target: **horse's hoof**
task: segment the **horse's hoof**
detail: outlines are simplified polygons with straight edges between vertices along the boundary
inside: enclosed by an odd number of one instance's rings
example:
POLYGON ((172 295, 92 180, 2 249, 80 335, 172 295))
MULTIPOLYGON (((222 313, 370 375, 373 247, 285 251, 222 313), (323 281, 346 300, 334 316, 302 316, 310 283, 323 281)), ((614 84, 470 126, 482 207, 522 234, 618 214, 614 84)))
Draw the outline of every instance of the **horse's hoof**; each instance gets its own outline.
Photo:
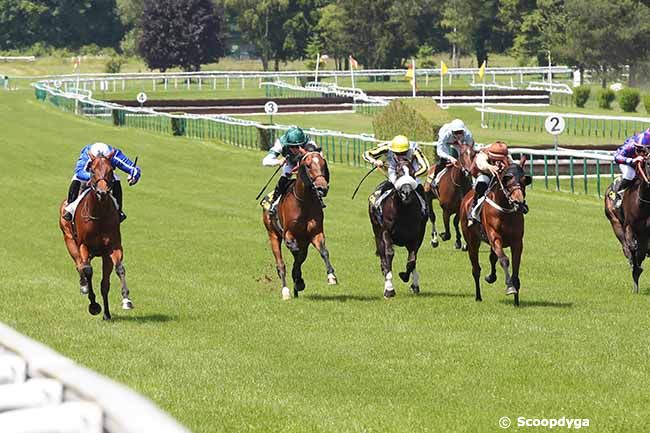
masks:
POLYGON ((418 294, 420 293, 420 289, 419 286, 413 285, 411 285, 410 288, 413 294, 419 295, 418 294))
POLYGON ((395 290, 385 290, 384 293, 384 299, 389 299, 395 297, 396 293, 395 294, 395 290))
POLYGON ((456 241, 454 245, 454 247, 457 251, 458 250, 462 249, 462 245, 460 241, 456 241))
POLYGON ((290 300, 291 298, 291 293, 288 287, 283 287, 281 291, 282 299, 285 300, 290 300))
POLYGON ((404 282, 407 283, 410 277, 410 273, 406 272, 400 272, 399 275, 400 279, 404 282))
MULTIPOLYGON (((303 291, 305 288, 305 283, 303 279, 301 277, 299 280, 295 282, 295 284, 294 291, 297 292, 303 291)), ((297 294, 296 295, 297 297, 297 294)))
POLYGON ((468 249, 467 244, 463 244, 461 248, 462 251, 467 251, 468 249))
POLYGON ((88 310, 91 315, 98 315, 101 311, 101 306, 97 303, 92 303, 88 305, 88 310))
POLYGON ((477 302, 482 302, 482 298, 480 297, 478 297, 474 300, 477 302))
POLYGON ((87 286, 80 286, 80 291, 81 295, 87 295, 89 292, 89 286, 85 285, 87 286))
POLYGON ((109 315, 105 315, 107 314, 103 315, 103 320, 106 321, 107 321, 111 320, 111 316, 109 315))
POLYGON ((496 274, 490 274, 485 277, 485 281, 490 284, 494 283, 497 279, 497 278, 496 274))
POLYGON ((436 238, 436 240, 432 239, 430 242, 430 243, 432 247, 433 248, 437 248, 439 246, 439 242, 436 238))
POLYGON ((511 295, 515 295, 518 293, 517 289, 513 286, 511 286, 506 288, 506 293, 505 291, 506 296, 511 295))
POLYGON ((131 300, 127 298, 126 298, 122 300, 122 309, 125 310, 131 310, 135 307, 134 306, 131 300))
POLYGON ((337 283, 337 278, 334 273, 330 273, 329 275, 328 273, 327 280, 329 285, 336 285, 337 283))
POLYGON ((446 232, 441 234, 440 235, 440 236, 443 241, 447 241, 451 239, 451 234, 446 232))

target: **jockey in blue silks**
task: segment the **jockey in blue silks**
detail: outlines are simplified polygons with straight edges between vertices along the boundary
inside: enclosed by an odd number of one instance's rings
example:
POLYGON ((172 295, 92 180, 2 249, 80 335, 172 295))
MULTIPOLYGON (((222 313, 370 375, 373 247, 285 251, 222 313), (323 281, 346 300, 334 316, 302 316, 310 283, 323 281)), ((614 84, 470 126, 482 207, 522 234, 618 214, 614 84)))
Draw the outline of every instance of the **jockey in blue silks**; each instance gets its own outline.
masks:
MULTIPOLYGON (((134 185, 139 181, 141 174, 141 169, 134 164, 121 150, 112 147, 104 143, 99 142, 97 143, 89 144, 82 148, 76 164, 74 174, 69 189, 67 203, 63 217, 66 221, 71 221, 73 217, 73 212, 76 207, 76 202, 83 184, 84 188, 91 178, 91 174, 88 170, 90 159, 90 153, 94 156, 106 156, 115 150, 111 160, 112 168, 118 168, 129 175, 127 180, 130 185, 134 185)), ((122 189, 119 177, 115 174, 112 189, 112 194, 117 202, 121 222, 127 217, 122 210, 122 189)))
POLYGON ((648 153, 650 146, 650 128, 629 138, 616 150, 614 160, 618 163, 622 173, 622 181, 615 185, 612 191, 615 195, 614 208, 620 208, 625 190, 631 186, 636 178, 636 172, 635 167, 638 162, 643 162, 648 153))

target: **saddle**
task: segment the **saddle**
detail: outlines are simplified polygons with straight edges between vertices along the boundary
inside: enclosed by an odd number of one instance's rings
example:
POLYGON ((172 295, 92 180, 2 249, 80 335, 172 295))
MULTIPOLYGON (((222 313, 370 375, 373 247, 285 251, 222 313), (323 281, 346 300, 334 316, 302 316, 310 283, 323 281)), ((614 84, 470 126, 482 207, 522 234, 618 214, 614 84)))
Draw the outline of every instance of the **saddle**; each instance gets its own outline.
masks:
MULTIPOLYGON (((368 201, 374 211, 378 221, 383 224, 383 207, 382 205, 386 198, 392 194, 395 190, 394 186, 388 181, 384 181, 378 185, 375 191, 368 197, 368 201)), ((416 189, 415 193, 421 206, 422 213, 425 217, 428 216, 428 211, 426 202, 419 192, 416 189)))
MULTIPOLYGON (((281 199, 281 197, 276 198, 274 195, 275 191, 271 191, 262 198, 260 205, 264 210, 268 212, 273 204, 277 199, 281 199)), ((279 219, 277 211, 275 214, 270 216, 271 217, 271 221, 276 229, 281 233, 285 232, 284 231, 279 219)), ((285 191, 283 195, 290 191, 293 186, 295 179, 291 179, 287 186, 285 191)))

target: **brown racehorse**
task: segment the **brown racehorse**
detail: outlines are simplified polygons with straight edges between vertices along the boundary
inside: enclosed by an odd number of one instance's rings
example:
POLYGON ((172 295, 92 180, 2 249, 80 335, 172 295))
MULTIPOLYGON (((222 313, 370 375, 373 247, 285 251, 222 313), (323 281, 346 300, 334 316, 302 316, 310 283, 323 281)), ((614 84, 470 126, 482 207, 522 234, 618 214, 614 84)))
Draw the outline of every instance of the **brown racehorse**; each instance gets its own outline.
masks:
POLYGON ((393 286, 392 263, 394 255, 394 245, 406 247, 408 252, 406 271, 398 274, 405 284, 412 276, 411 291, 416 294, 420 293, 419 276, 416 267, 417 253, 422 243, 426 229, 427 217, 427 207, 423 197, 419 199, 417 191, 417 185, 411 165, 408 161, 398 159, 397 178, 393 190, 383 201, 380 206, 381 213, 378 211, 374 202, 369 203, 368 211, 376 243, 376 254, 380 259, 381 268, 384 278, 384 299, 395 297, 395 291, 393 286))
POLYGON ((522 158, 520 164, 512 164, 493 180, 480 213, 481 224, 474 224, 469 228, 467 224, 474 196, 474 190, 468 192, 461 203, 460 212, 461 223, 463 234, 468 246, 468 253, 472 266, 472 274, 475 282, 476 296, 476 301, 481 301, 480 282, 481 267, 479 261, 479 248, 482 240, 487 242, 491 249, 490 257, 491 273, 485 278, 488 283, 494 283, 497 279, 495 266, 498 259, 505 273, 506 294, 514 294, 515 298, 514 302, 515 306, 519 306, 519 292, 520 288, 519 271, 523 247, 524 225, 524 213, 527 208, 525 201, 525 187, 531 183, 532 179, 524 173, 525 158, 522 158), (512 257, 512 274, 510 274, 510 261, 503 250, 509 246, 512 257))
POLYGON ((610 196, 612 185, 609 186, 605 195, 605 214, 609 220, 616 236, 622 246, 624 255, 628 260, 632 270, 633 286, 633 293, 639 293, 638 280, 643 270, 641 266, 648 251, 648 242, 650 231, 650 159, 645 159, 644 163, 639 163, 636 168, 639 179, 625 192, 621 209, 614 209, 614 203, 610 196))
MULTIPOLYGON (((451 215, 455 215, 453 220, 456 236, 454 248, 466 250, 466 245, 462 245, 461 240, 461 232, 459 228, 459 210, 462 199, 472 186, 472 179, 469 172, 475 152, 471 145, 461 144, 459 148, 460 151, 457 164, 448 163, 444 174, 440 178, 436 189, 432 188, 430 183, 425 184, 425 197, 429 206, 429 218, 432 224, 431 241, 432 248, 435 248, 439 246, 438 235, 435 225, 436 217, 433 207, 433 199, 438 198, 440 206, 443 211, 443 220, 445 231, 440 234, 440 238, 444 241, 450 240, 451 236, 449 223, 451 215)), ((434 166, 429 169, 428 178, 434 178, 439 174, 435 172, 436 166, 434 166)))
MULTIPOLYGON (((123 258, 118 209, 110 193, 114 180, 113 169, 110 161, 115 151, 106 156, 96 156, 90 155, 90 162, 89 169, 91 173, 89 184, 90 191, 82 198, 75 213, 74 225, 60 217, 59 224, 64 236, 64 241, 80 275, 81 294, 87 294, 90 302, 88 309, 91 315, 98 315, 102 309, 96 300, 92 285, 93 270, 90 264, 93 257, 102 257, 103 268, 101 284, 101 291, 104 307, 103 320, 111 319, 108 297, 110 286, 110 276, 114 266, 121 281, 122 287, 122 308, 128 310, 133 308, 132 302, 129 298, 129 290, 126 284, 125 269, 122 263, 123 258)), ((62 216, 66 202, 61 203, 60 213, 62 216)))
POLYGON ((325 245, 325 237, 323 227, 322 197, 326 197, 329 187, 329 172, 326 160, 320 152, 314 151, 304 154, 297 168, 297 178, 284 195, 278 205, 277 217, 280 227, 276 227, 267 210, 263 210, 263 222, 267 230, 272 249, 276 262, 277 271, 282 284, 281 294, 284 300, 290 299, 291 295, 286 283, 286 267, 282 256, 281 245, 283 240, 294 257, 292 272, 292 277, 294 284, 294 296, 298 297, 299 292, 305 289, 305 283, 302 277, 301 267, 306 259, 310 242, 318 250, 325 264, 329 284, 337 284, 335 272, 330 262, 328 250, 325 245))

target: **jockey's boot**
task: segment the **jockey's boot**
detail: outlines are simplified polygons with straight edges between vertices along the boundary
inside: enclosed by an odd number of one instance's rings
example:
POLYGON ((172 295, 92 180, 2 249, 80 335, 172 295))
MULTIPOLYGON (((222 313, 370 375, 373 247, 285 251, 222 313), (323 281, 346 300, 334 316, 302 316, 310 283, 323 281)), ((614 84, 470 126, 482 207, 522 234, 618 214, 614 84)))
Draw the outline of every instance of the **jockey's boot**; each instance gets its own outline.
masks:
POLYGON ((625 190, 631 186, 634 182, 634 180, 627 179, 623 178, 618 185, 618 188, 616 188, 612 191, 615 193, 614 208, 618 209, 621 207, 625 190))
POLYGON ((290 178, 282 175, 279 179, 273 194, 273 202, 269 210, 269 215, 274 217, 277 213, 277 208, 281 198, 290 182, 290 178))
POLYGON ((112 193, 118 205, 119 217, 119 223, 123 222, 127 217, 125 213, 124 213, 122 209, 123 201, 123 196, 122 189, 120 180, 113 183, 112 193))
POLYGON ((480 223, 480 218, 478 214, 480 209, 479 201, 484 195, 487 190, 488 186, 485 182, 478 182, 475 187, 475 193, 474 198, 472 204, 470 213, 468 217, 468 227, 470 227, 475 223, 480 223))
MULTIPOLYGON (((73 202, 78 197, 81 185, 80 181, 75 179, 71 182, 68 193, 67 203, 69 204, 73 202)), ((72 213, 64 210, 63 219, 69 222, 72 221, 73 217, 72 213)))

